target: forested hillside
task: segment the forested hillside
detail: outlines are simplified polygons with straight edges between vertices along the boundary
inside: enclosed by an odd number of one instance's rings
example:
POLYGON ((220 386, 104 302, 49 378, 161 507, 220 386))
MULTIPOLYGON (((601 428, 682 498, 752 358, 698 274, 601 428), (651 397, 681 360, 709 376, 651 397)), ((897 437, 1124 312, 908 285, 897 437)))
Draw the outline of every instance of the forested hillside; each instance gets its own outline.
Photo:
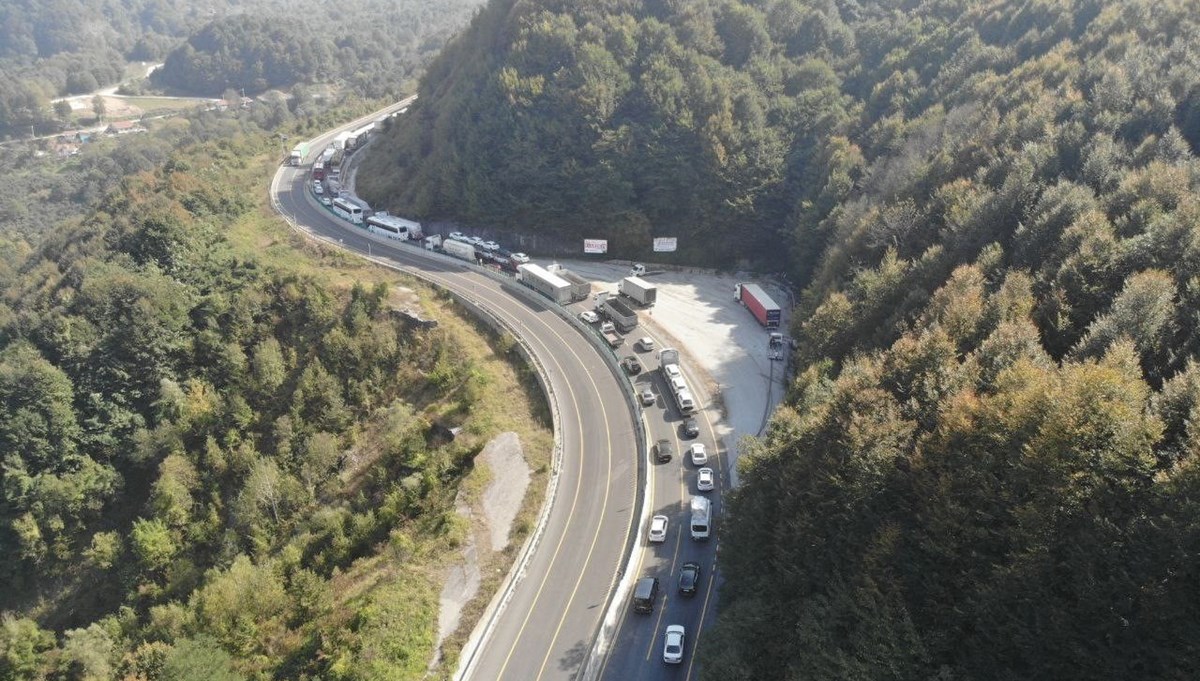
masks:
POLYGON ((795 153, 809 158, 793 189, 793 269, 808 283, 794 322, 799 376, 764 440, 750 444, 722 537, 726 580, 720 621, 701 647, 705 679, 735 679, 1182 679, 1195 677, 1200 590, 1199 459, 1200 349, 1200 210, 1196 146, 1200 141, 1200 36, 1195 3, 1130 1, 1099 3, 953 2, 899 9, 867 3, 854 12, 830 6, 829 21, 843 25, 843 55, 802 34, 795 43, 834 72, 854 114, 795 153))
POLYGON ((171 152, 165 162, 120 184, 79 226, 61 226, 32 248, 13 239, 0 252, 0 613, 0 679, 77 679, 170 680, 423 678, 434 650, 440 577, 435 566, 469 531, 454 510, 455 496, 479 448, 496 429, 530 421, 531 407, 514 371, 452 313, 448 301, 423 303, 445 323, 433 330, 405 323, 392 308, 423 304, 397 298, 385 283, 348 284, 312 265, 311 257, 254 232, 260 204, 244 188, 261 182, 277 153, 277 141, 256 128, 230 126, 222 139, 171 152), (464 428, 452 442, 434 426, 464 428))
POLYGON ((1200 342, 1200 165, 1200 15, 1194 2, 1145 0, 1037 2, 957 0, 917 3, 774 0, 495 0, 427 72, 418 104, 370 160, 371 199, 406 211, 572 236, 607 236, 616 254, 646 256, 651 235, 680 235, 682 260, 784 267, 806 288, 793 315, 797 376, 766 437, 751 444, 721 527, 723 577, 720 621, 698 646, 706 679, 1184 679, 1196 676, 1200 606, 1200 478, 1196 473, 1200 444, 1200 369, 1194 361, 1200 342))
POLYGON ((29 134, 31 127, 44 134, 60 125, 49 101, 59 95, 86 93, 121 81, 128 61, 167 61, 156 82, 167 88, 186 93, 221 96, 226 89, 243 90, 252 95, 268 88, 318 81, 349 85, 362 97, 398 96, 449 36, 464 24, 481 0, 351 0, 335 3, 306 0, 228 0, 203 6, 176 0, 144 0, 122 3, 102 3, 85 0, 11 1, 0 5, 0 113, 0 137, 29 134))
POLYGON ((170 88, 194 94, 220 96, 227 88, 253 95, 268 88, 289 86, 295 83, 342 82, 364 97, 395 95, 412 80, 450 36, 465 23, 482 0, 406 0, 400 3, 381 0, 359 0, 339 3, 315 2, 277 6, 267 13, 242 13, 211 22, 168 55, 164 67, 153 80, 170 88))

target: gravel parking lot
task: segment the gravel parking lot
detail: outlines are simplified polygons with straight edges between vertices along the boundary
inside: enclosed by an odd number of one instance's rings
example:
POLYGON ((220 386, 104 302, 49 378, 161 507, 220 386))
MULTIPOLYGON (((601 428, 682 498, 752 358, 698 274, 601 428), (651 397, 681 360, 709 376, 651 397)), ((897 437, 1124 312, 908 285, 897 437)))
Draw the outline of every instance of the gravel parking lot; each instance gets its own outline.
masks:
MULTIPOLYGON (((712 424, 728 453, 730 483, 737 485, 736 460, 739 454, 738 442, 742 436, 761 434, 770 413, 784 395, 785 361, 771 359, 767 332, 734 297, 734 284, 747 279, 700 270, 666 270, 655 273, 655 267, 647 265, 649 273, 645 278, 658 286, 658 303, 653 307, 640 313, 641 321, 651 332, 684 352, 686 369, 706 387, 706 403, 719 402, 723 407, 723 419, 712 424)), ((615 292, 617 282, 628 273, 628 265, 603 262, 560 261, 565 267, 595 282, 593 292, 605 290, 615 292)), ((783 292, 757 281, 764 286, 784 310, 784 332, 787 325, 787 298, 783 292)))

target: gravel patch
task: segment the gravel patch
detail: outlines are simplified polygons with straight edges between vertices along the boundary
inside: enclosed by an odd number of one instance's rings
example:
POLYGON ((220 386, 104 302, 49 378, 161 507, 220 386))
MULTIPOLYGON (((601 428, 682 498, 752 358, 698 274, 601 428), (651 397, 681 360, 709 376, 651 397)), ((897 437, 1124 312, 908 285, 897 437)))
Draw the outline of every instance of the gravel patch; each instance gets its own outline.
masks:
POLYGON ((466 499, 466 495, 460 492, 456 501, 456 512, 467 520, 471 528, 462 550, 461 560, 448 567, 445 573, 445 583, 440 595, 438 646, 458 627, 462 609, 475 596, 480 584, 480 550, 486 554, 503 550, 508 543, 508 537, 531 478, 518 435, 513 432, 505 432, 492 439, 476 458, 475 467, 485 467, 491 478, 474 508, 466 499))
POLYGON ((477 459, 476 465, 487 464, 492 474, 492 479, 482 495, 481 503, 490 533, 492 551, 501 551, 507 544, 512 524, 519 510, 531 477, 529 468, 525 461, 520 441, 516 433, 509 432, 501 434, 488 443, 477 459))

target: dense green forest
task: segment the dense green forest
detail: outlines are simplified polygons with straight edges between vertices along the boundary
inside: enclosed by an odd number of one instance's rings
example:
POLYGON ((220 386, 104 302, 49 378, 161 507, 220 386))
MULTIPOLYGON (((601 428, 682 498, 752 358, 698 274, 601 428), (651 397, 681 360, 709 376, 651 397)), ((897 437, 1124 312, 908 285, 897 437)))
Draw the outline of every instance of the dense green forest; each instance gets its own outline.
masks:
POLYGON ((244 13, 210 23, 169 54, 162 70, 155 75, 154 81, 175 90, 217 96, 228 89, 243 90, 248 94, 300 82, 340 82, 364 97, 396 95, 436 53, 451 34, 463 25, 482 0, 410 0, 400 3, 377 0, 362 0, 354 3, 314 3, 306 9, 289 3, 286 11, 267 15, 244 13))
POLYGON ((607 236, 617 254, 645 256, 651 235, 680 235, 682 261, 783 268, 804 290, 793 316, 797 377, 764 439, 747 442, 740 489, 731 495, 722 532, 724 578, 719 621, 699 646, 704 679, 1184 679, 1195 677, 1200 607, 1199 434, 1191 430, 1200 414, 1200 204, 1195 197, 1200 178, 1200 17, 1194 2, 1134 0, 875 2, 776 0, 494 0, 429 69, 417 104, 373 155, 361 182, 375 205, 568 237, 607 236))
POLYGON ((7 233, 0 247, 0 569, 0 679, 119 679, 131 681, 273 678, 367 679, 424 677, 433 652, 440 574, 435 567, 470 531, 455 512, 455 498, 479 448, 496 429, 530 421, 535 403, 506 357, 487 348, 486 332, 457 319, 448 300, 416 302, 444 322, 436 329, 417 328, 393 313, 394 306, 414 306, 363 265, 306 247, 263 216, 260 187, 278 155, 278 139, 253 122, 254 110, 239 115, 196 114, 162 136, 176 142, 161 161, 102 192, 91 213, 33 238, 7 233), (354 283, 313 265, 317 260, 365 278, 354 283), (461 426, 461 436, 448 442, 440 428, 461 426))
MULTIPOLYGON (((1200 476, 1200 433, 1192 429, 1200 415, 1200 299, 1200 171, 1195 152, 1200 139, 1200 40, 1195 3, 1130 1, 1098 3, 953 2, 900 8, 874 3, 824 14, 841 36, 839 49, 804 38, 794 46, 823 65, 852 114, 793 154, 808 157, 793 189, 791 269, 808 285, 793 318, 799 376, 764 439, 750 444, 741 468, 743 486, 730 500, 722 554, 727 579, 720 618, 701 648, 705 679, 1193 679, 1200 648, 1194 629, 1200 615, 1200 476)), ((768 14, 787 2, 754 7, 768 14)))
POLYGON ((91 0, 13 1, 0 6, 0 105, 0 137, 53 130, 61 125, 49 103, 56 96, 89 92, 121 81, 128 61, 166 61, 154 84, 181 93, 222 96, 226 89, 243 90, 252 95, 268 88, 320 81, 349 86, 361 97, 397 96, 454 31, 464 25, 480 0, 352 0, 340 3, 274 0, 229 0, 212 4, 157 0, 102 4, 91 0))

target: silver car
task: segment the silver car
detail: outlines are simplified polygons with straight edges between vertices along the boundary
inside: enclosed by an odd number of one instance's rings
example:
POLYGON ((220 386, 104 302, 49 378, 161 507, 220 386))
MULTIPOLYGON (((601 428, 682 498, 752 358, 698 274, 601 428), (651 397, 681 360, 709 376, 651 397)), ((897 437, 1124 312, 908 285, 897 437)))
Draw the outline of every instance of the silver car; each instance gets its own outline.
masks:
POLYGON ((665 663, 672 664, 680 664, 683 659, 683 652, 685 641, 685 629, 683 625, 669 625, 666 630, 663 658, 665 663))

